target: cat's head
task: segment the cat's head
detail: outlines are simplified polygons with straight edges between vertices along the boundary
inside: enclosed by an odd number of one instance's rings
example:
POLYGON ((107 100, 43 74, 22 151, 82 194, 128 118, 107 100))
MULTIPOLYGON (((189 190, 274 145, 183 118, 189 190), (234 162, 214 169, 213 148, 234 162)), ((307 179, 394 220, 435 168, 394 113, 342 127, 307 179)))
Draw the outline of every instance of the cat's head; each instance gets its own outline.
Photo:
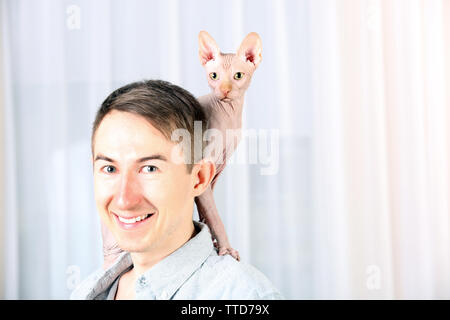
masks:
POLYGON ((249 33, 242 42, 239 48, 235 54, 221 53, 214 39, 205 31, 199 32, 199 54, 200 62, 205 68, 209 85, 217 98, 223 101, 230 101, 243 96, 250 83, 253 73, 258 66, 262 59, 261 53, 262 51, 262 45, 261 40, 258 34, 254 32, 249 33))

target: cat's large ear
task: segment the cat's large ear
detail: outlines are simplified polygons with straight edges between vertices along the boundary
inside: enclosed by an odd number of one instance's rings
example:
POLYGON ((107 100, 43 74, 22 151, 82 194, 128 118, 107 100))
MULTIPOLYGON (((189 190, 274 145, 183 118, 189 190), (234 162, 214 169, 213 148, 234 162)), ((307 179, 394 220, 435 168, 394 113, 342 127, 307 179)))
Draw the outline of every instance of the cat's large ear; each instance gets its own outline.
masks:
POLYGON ((216 59, 220 52, 220 50, 215 41, 210 34, 205 31, 200 31, 198 38, 199 40, 199 58, 202 65, 205 65, 208 61, 216 59))
POLYGON ((260 36, 255 32, 251 32, 245 37, 240 46, 237 52, 237 56, 239 57, 244 61, 248 61, 254 64, 255 68, 258 66, 262 59, 262 42, 260 36))

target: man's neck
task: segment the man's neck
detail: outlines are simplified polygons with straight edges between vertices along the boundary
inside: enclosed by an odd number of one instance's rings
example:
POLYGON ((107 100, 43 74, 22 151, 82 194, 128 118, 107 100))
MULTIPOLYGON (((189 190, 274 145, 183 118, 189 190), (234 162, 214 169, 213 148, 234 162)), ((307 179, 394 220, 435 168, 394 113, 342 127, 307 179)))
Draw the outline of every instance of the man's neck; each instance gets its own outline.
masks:
POLYGON ((193 237, 195 236, 196 232, 195 227, 192 220, 184 229, 186 230, 181 236, 177 237, 169 237, 163 248, 157 248, 144 252, 134 252, 130 253, 132 259, 133 265, 133 269, 129 270, 132 272, 134 280, 151 268, 159 262, 181 247, 193 237))
POLYGON ((159 262, 178 249, 196 235, 196 230, 192 220, 191 220, 186 227, 180 226, 185 232, 177 238, 170 234, 168 239, 163 248, 150 250, 145 252, 134 252, 130 253, 132 259, 133 265, 132 269, 120 276, 118 289, 116 295, 116 299, 135 299, 135 291, 134 293, 135 284, 139 276, 143 275, 147 271, 159 262))

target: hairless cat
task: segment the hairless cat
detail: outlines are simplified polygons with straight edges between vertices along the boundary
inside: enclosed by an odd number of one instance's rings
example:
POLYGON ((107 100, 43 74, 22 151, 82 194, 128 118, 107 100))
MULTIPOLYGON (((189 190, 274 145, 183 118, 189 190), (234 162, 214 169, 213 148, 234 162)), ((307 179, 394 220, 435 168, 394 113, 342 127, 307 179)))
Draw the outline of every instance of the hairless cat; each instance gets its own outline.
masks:
MULTIPOLYGON (((209 120, 208 129, 216 129, 225 140, 219 153, 215 155, 216 173, 209 188, 202 194, 195 199, 200 220, 208 225, 211 231, 213 238, 217 240, 216 246, 219 250, 219 255, 229 254, 239 261, 239 252, 231 247, 223 224, 218 213, 213 196, 213 191, 217 179, 224 169, 227 161, 233 153, 241 139, 242 115, 244 95, 249 85, 253 73, 262 59, 261 53, 262 49, 261 40, 258 34, 254 32, 250 33, 245 37, 236 54, 222 53, 213 38, 205 31, 201 31, 199 35, 199 58, 206 71, 208 83, 212 90, 210 94, 197 98, 207 114, 209 120), (232 130, 236 134, 231 135, 232 139, 227 138, 226 130, 232 130)), ((218 140, 213 139, 212 143, 218 140)))
MULTIPOLYGON (((205 192, 195 199, 200 220, 208 225, 211 231, 213 239, 217 240, 215 244, 219 251, 219 255, 229 254, 239 261, 240 259, 238 251, 231 248, 223 223, 220 218, 215 203, 213 192, 217 179, 225 168, 227 159, 233 154, 241 138, 242 114, 244 95, 250 83, 252 75, 261 61, 262 44, 259 35, 254 32, 249 33, 242 42, 236 54, 222 53, 213 38, 205 31, 200 31, 199 36, 199 58, 206 71, 208 83, 212 90, 210 94, 198 98, 199 102, 206 112, 209 120, 208 129, 217 129, 223 139, 226 135, 227 130, 235 130, 237 141, 225 139, 225 144, 214 150, 221 150, 214 158, 216 166, 216 173, 209 187, 205 192)), ((115 260, 122 251, 110 232, 102 222, 102 232, 104 261, 103 268, 107 269, 115 260)), ((215 144, 216 139, 212 139, 211 144, 215 144)))

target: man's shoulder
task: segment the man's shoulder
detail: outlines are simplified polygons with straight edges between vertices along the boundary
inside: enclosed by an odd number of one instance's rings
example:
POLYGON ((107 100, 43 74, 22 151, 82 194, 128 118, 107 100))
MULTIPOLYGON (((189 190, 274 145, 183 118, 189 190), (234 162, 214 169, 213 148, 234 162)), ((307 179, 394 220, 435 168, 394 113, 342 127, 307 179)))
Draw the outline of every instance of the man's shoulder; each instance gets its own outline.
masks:
POLYGON ((98 283, 102 278, 105 274, 104 268, 99 268, 90 274, 83 280, 82 280, 72 292, 70 296, 70 300, 83 300, 90 299, 90 296, 95 289, 98 285, 98 283))
POLYGON ((235 299, 284 299, 283 297, 273 284, 262 272, 252 265, 244 261, 238 261, 229 255, 220 256, 218 255, 210 255, 206 260, 201 268, 203 273, 211 282, 210 286, 229 293, 229 296, 224 298, 235 299))
POLYGON ((80 300, 81 299, 105 299, 107 295, 108 290, 115 280, 119 277, 121 273, 132 265, 132 261, 129 252, 124 252, 118 256, 113 264, 106 270, 101 267, 96 270, 86 278, 75 288, 70 297, 70 299, 80 300))

